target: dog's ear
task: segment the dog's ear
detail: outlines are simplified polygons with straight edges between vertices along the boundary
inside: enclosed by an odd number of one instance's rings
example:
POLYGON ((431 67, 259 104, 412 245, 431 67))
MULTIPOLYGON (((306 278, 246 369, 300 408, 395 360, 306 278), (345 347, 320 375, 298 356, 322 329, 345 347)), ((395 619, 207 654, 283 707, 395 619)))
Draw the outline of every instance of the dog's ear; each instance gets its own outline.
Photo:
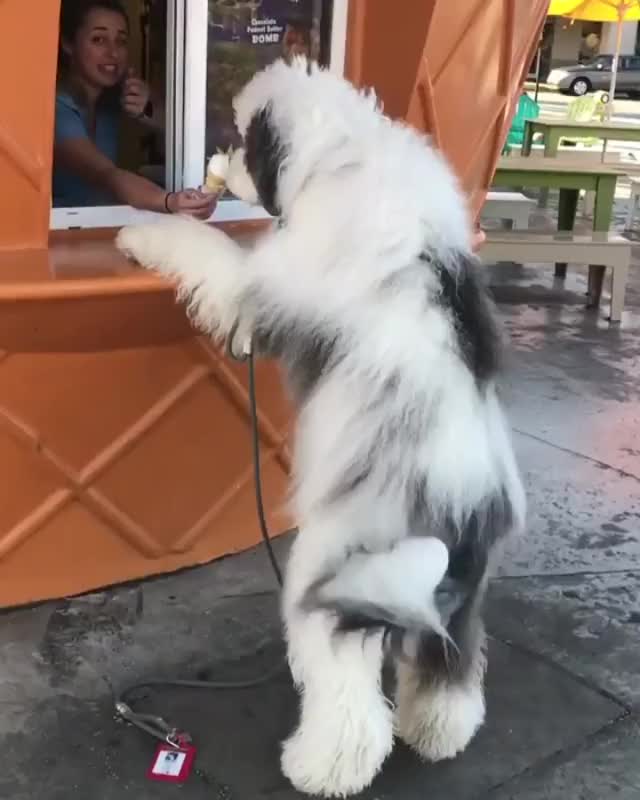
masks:
POLYGON ((271 105, 266 106, 255 113, 250 121, 245 138, 245 162, 247 170, 254 183, 261 202, 266 211, 274 216, 279 216, 281 212, 278 197, 278 190, 279 178, 284 158, 284 146, 273 121, 271 105))

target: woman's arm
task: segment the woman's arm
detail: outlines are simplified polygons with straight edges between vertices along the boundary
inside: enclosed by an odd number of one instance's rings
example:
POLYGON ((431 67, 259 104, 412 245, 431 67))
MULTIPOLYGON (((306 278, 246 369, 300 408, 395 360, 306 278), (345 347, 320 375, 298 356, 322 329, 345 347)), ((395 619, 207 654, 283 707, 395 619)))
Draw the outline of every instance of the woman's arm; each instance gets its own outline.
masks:
POLYGON ((65 138, 55 145, 55 158, 57 164, 112 195, 121 203, 141 209, 159 212, 185 213, 201 219, 208 219, 215 207, 216 197, 189 190, 173 193, 169 193, 144 177, 119 168, 86 137, 65 138))

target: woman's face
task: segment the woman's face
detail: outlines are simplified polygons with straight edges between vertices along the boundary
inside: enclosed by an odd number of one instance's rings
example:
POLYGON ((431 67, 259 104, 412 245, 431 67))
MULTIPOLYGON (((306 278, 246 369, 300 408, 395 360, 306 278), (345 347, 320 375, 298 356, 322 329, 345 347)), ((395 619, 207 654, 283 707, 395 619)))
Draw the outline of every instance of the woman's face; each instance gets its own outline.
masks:
POLYGON ((111 88, 121 81, 125 75, 128 62, 128 28, 126 19, 117 12, 97 8, 90 11, 87 15, 82 26, 78 29, 74 41, 63 45, 71 62, 71 71, 94 88, 99 89, 111 88))

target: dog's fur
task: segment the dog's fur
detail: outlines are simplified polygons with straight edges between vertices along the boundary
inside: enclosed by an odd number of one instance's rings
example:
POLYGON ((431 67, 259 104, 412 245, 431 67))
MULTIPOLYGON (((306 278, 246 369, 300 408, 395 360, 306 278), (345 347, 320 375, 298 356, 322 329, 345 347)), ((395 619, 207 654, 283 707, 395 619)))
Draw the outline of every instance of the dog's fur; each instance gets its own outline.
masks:
POLYGON ((289 67, 280 61, 255 76, 234 101, 237 126, 245 145, 233 157, 228 186, 241 198, 259 202, 280 221, 250 249, 243 249, 218 230, 183 219, 122 230, 118 245, 143 264, 177 280, 195 324, 215 338, 227 338, 237 319, 258 351, 282 359, 298 409, 292 502, 299 529, 288 564, 283 603, 290 667, 302 697, 300 725, 283 747, 282 768, 298 790, 328 796, 346 796, 368 786, 391 751, 394 731, 428 761, 449 758, 463 750, 483 721, 484 634, 480 613, 490 565, 501 541, 524 523, 525 500, 495 384, 500 364, 500 336, 470 248, 471 226, 463 198, 445 161, 417 131, 383 116, 372 94, 359 93, 346 82, 301 60, 289 67), (397 680, 395 712, 381 690, 381 671, 386 654, 395 660, 397 680))

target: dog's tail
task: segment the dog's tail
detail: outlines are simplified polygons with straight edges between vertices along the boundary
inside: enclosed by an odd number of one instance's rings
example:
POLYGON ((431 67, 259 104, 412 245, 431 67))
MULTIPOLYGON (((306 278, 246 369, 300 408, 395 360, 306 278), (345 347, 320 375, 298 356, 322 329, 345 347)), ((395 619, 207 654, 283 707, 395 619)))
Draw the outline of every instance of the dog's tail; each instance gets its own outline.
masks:
POLYGON ((305 605, 309 610, 321 608, 335 613, 337 620, 337 631, 345 632, 359 630, 368 631, 385 630, 385 639, 403 650, 413 642, 415 646, 426 637, 436 636, 444 641, 451 642, 446 626, 451 614, 463 601, 445 578, 449 562, 448 549, 440 539, 433 537, 411 537, 398 542, 391 550, 374 553, 355 553, 334 573, 316 582, 307 594, 305 605))

